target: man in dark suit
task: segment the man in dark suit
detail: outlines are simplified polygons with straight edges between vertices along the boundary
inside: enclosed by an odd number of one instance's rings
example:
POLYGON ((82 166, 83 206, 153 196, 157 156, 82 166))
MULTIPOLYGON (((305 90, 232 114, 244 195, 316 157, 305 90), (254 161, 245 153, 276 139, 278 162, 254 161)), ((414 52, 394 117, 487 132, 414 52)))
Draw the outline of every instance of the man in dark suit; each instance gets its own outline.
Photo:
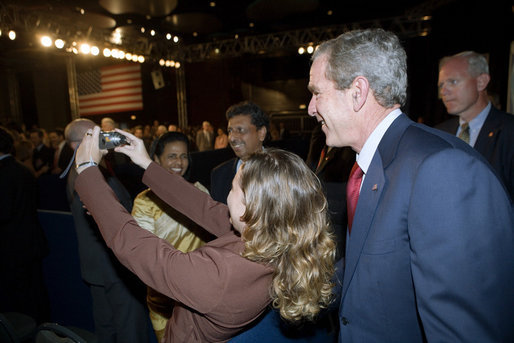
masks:
POLYGON ((54 157, 52 169, 52 174, 60 174, 67 166, 73 156, 74 151, 70 146, 65 140, 64 134, 64 130, 60 128, 56 128, 48 133, 49 138, 53 149, 54 149, 54 157))
POLYGON ((468 342, 514 342, 514 272, 514 219, 508 195, 492 168, 482 156, 456 137, 411 121, 400 109, 406 98, 407 77, 406 54, 396 35, 381 29, 351 31, 320 45, 314 54, 310 74, 309 89, 313 94, 308 108, 309 114, 322 123, 327 145, 338 147, 349 146, 358 154, 347 187, 350 205, 348 228, 347 249, 343 268, 338 271, 343 274, 340 296, 340 342, 468 342))
POLYGON ((325 145, 325 136, 319 123, 313 130, 311 136, 309 152, 306 161, 307 165, 314 171, 322 183, 328 204, 331 222, 336 236, 337 248, 337 258, 344 257, 346 241, 347 230, 346 186, 349 175, 355 160, 355 152, 349 147, 338 148, 325 145))
POLYGON ((443 58, 440 62, 439 71, 439 89, 441 98, 449 114, 456 116, 437 126, 437 128, 462 138, 479 152, 489 161, 504 183, 511 197, 511 201, 514 200, 514 116, 494 108, 488 98, 487 88, 490 78, 487 61, 484 56, 472 51, 467 51, 443 58))
POLYGON ((54 155, 54 151, 51 147, 44 145, 44 132, 40 129, 34 129, 30 131, 30 139, 34 146, 33 159, 33 166, 37 176, 47 173, 51 171, 53 165, 54 155))
POLYGON ((14 142, 12 135, 8 130, 0 127, 0 253, 0 312, 20 312, 32 316, 38 322, 48 321, 50 317, 50 307, 46 287, 43 280, 42 261, 48 252, 47 242, 39 222, 37 211, 37 182, 31 171, 16 160, 12 154, 14 142))
MULTIPOLYGON (((78 195, 74 190, 74 185, 77 174, 73 167, 68 176, 67 194, 74 220, 78 243, 81 273, 83 279, 89 288, 93 299, 93 314, 95 325, 95 332, 100 342, 117 343, 131 342, 136 343, 145 343, 149 342, 148 315, 145 302, 146 289, 140 280, 126 268, 120 264, 112 252, 106 245, 92 216, 88 215, 78 195)), ((77 119, 68 124, 65 130, 66 140, 74 150, 82 139, 87 130, 94 127, 95 123, 87 119, 77 119)), ((102 173, 120 201, 127 210, 131 212, 132 206, 130 194, 116 178, 108 174, 106 169, 102 167, 102 173)))
POLYGON ((229 143, 234 152, 237 157, 229 160, 221 164, 212 170, 211 175, 211 186, 210 190, 212 198, 216 201, 226 203, 228 194, 231 188, 232 181, 240 165, 244 161, 252 154, 263 149, 263 144, 267 136, 269 125, 269 119, 259 106, 251 102, 246 101, 231 106, 227 111, 226 115, 228 122, 227 131, 229 143))

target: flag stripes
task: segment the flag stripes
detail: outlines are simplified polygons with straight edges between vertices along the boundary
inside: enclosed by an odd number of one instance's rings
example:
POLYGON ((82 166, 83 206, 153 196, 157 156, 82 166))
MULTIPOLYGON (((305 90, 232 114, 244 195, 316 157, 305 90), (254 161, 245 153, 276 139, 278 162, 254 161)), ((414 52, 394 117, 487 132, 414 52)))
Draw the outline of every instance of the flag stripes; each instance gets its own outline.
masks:
POLYGON ((137 111, 143 109, 142 93, 141 68, 139 64, 126 64, 120 65, 104 67, 97 71, 90 71, 77 74, 77 80, 79 99, 79 112, 81 116, 105 114, 129 111, 137 111))

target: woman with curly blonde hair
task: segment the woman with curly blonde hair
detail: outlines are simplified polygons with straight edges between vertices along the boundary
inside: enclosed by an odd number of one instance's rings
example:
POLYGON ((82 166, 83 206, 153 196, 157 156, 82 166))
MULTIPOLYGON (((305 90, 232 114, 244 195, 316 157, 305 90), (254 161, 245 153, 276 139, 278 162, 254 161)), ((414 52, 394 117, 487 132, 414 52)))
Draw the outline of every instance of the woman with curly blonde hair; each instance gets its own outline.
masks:
POLYGON ((242 220, 246 226, 242 233, 242 237, 245 242, 245 249, 242 256, 250 260, 271 265, 275 269, 271 288, 271 295, 273 306, 280 310, 281 317, 292 322, 304 319, 313 320, 320 310, 330 302, 332 295, 332 287, 331 278, 334 271, 334 242, 327 218, 327 203, 318 179, 297 155, 281 150, 269 149, 264 152, 256 154, 241 167, 240 186, 244 193, 244 201, 247 205, 242 220))
POLYGON ((142 141, 127 132, 115 130, 127 137, 128 145, 117 147, 116 151, 124 153, 145 170, 143 181, 162 200, 217 237, 194 251, 182 253, 172 245, 138 226, 136 221, 119 204, 95 166, 105 152, 98 149, 99 127, 88 132, 77 152, 76 162, 78 175, 75 187, 83 202, 95 219, 106 242, 121 262, 136 274, 149 286, 176 301, 173 313, 167 324, 163 342, 225 342, 242 331, 262 314, 271 302, 285 320, 295 323, 316 318, 318 313, 332 301, 332 277, 334 272, 335 244, 328 224, 327 204, 319 181, 299 157, 283 150, 273 149, 257 153, 244 163, 235 176, 226 205, 215 201, 179 176, 170 173, 149 158, 142 141))

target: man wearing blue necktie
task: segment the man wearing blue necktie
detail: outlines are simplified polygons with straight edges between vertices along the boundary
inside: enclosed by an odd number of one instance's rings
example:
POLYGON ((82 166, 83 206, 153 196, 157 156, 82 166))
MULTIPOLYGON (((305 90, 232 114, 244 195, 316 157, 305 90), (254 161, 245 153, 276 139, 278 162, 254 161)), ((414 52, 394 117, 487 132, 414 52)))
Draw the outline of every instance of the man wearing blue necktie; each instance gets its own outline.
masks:
POLYGON ((339 313, 341 342, 514 342, 514 234, 514 220, 511 204, 506 191, 487 161, 466 143, 456 137, 411 121, 400 109, 406 99, 407 78, 406 54, 395 34, 379 29, 349 31, 319 46, 312 58, 309 86, 312 96, 308 110, 322 125, 327 145, 338 147, 349 146, 357 153, 356 162, 363 173, 357 187, 358 197, 347 243, 344 265, 340 272, 342 278, 339 313))

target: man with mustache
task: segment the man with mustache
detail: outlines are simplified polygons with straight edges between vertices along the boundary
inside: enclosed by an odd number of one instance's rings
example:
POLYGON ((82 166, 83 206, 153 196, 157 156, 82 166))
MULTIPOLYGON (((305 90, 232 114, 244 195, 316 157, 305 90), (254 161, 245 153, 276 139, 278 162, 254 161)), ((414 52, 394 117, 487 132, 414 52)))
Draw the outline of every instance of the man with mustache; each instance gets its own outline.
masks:
POLYGON ((254 153, 263 149, 263 142, 265 141, 269 127, 269 120, 267 116, 259 106, 249 101, 246 101, 230 106, 226 112, 226 116, 228 121, 227 131, 229 144, 237 157, 227 161, 221 164, 211 171, 211 196, 215 200, 226 204, 228 194, 231 188, 231 184, 238 168, 246 159, 254 153))

